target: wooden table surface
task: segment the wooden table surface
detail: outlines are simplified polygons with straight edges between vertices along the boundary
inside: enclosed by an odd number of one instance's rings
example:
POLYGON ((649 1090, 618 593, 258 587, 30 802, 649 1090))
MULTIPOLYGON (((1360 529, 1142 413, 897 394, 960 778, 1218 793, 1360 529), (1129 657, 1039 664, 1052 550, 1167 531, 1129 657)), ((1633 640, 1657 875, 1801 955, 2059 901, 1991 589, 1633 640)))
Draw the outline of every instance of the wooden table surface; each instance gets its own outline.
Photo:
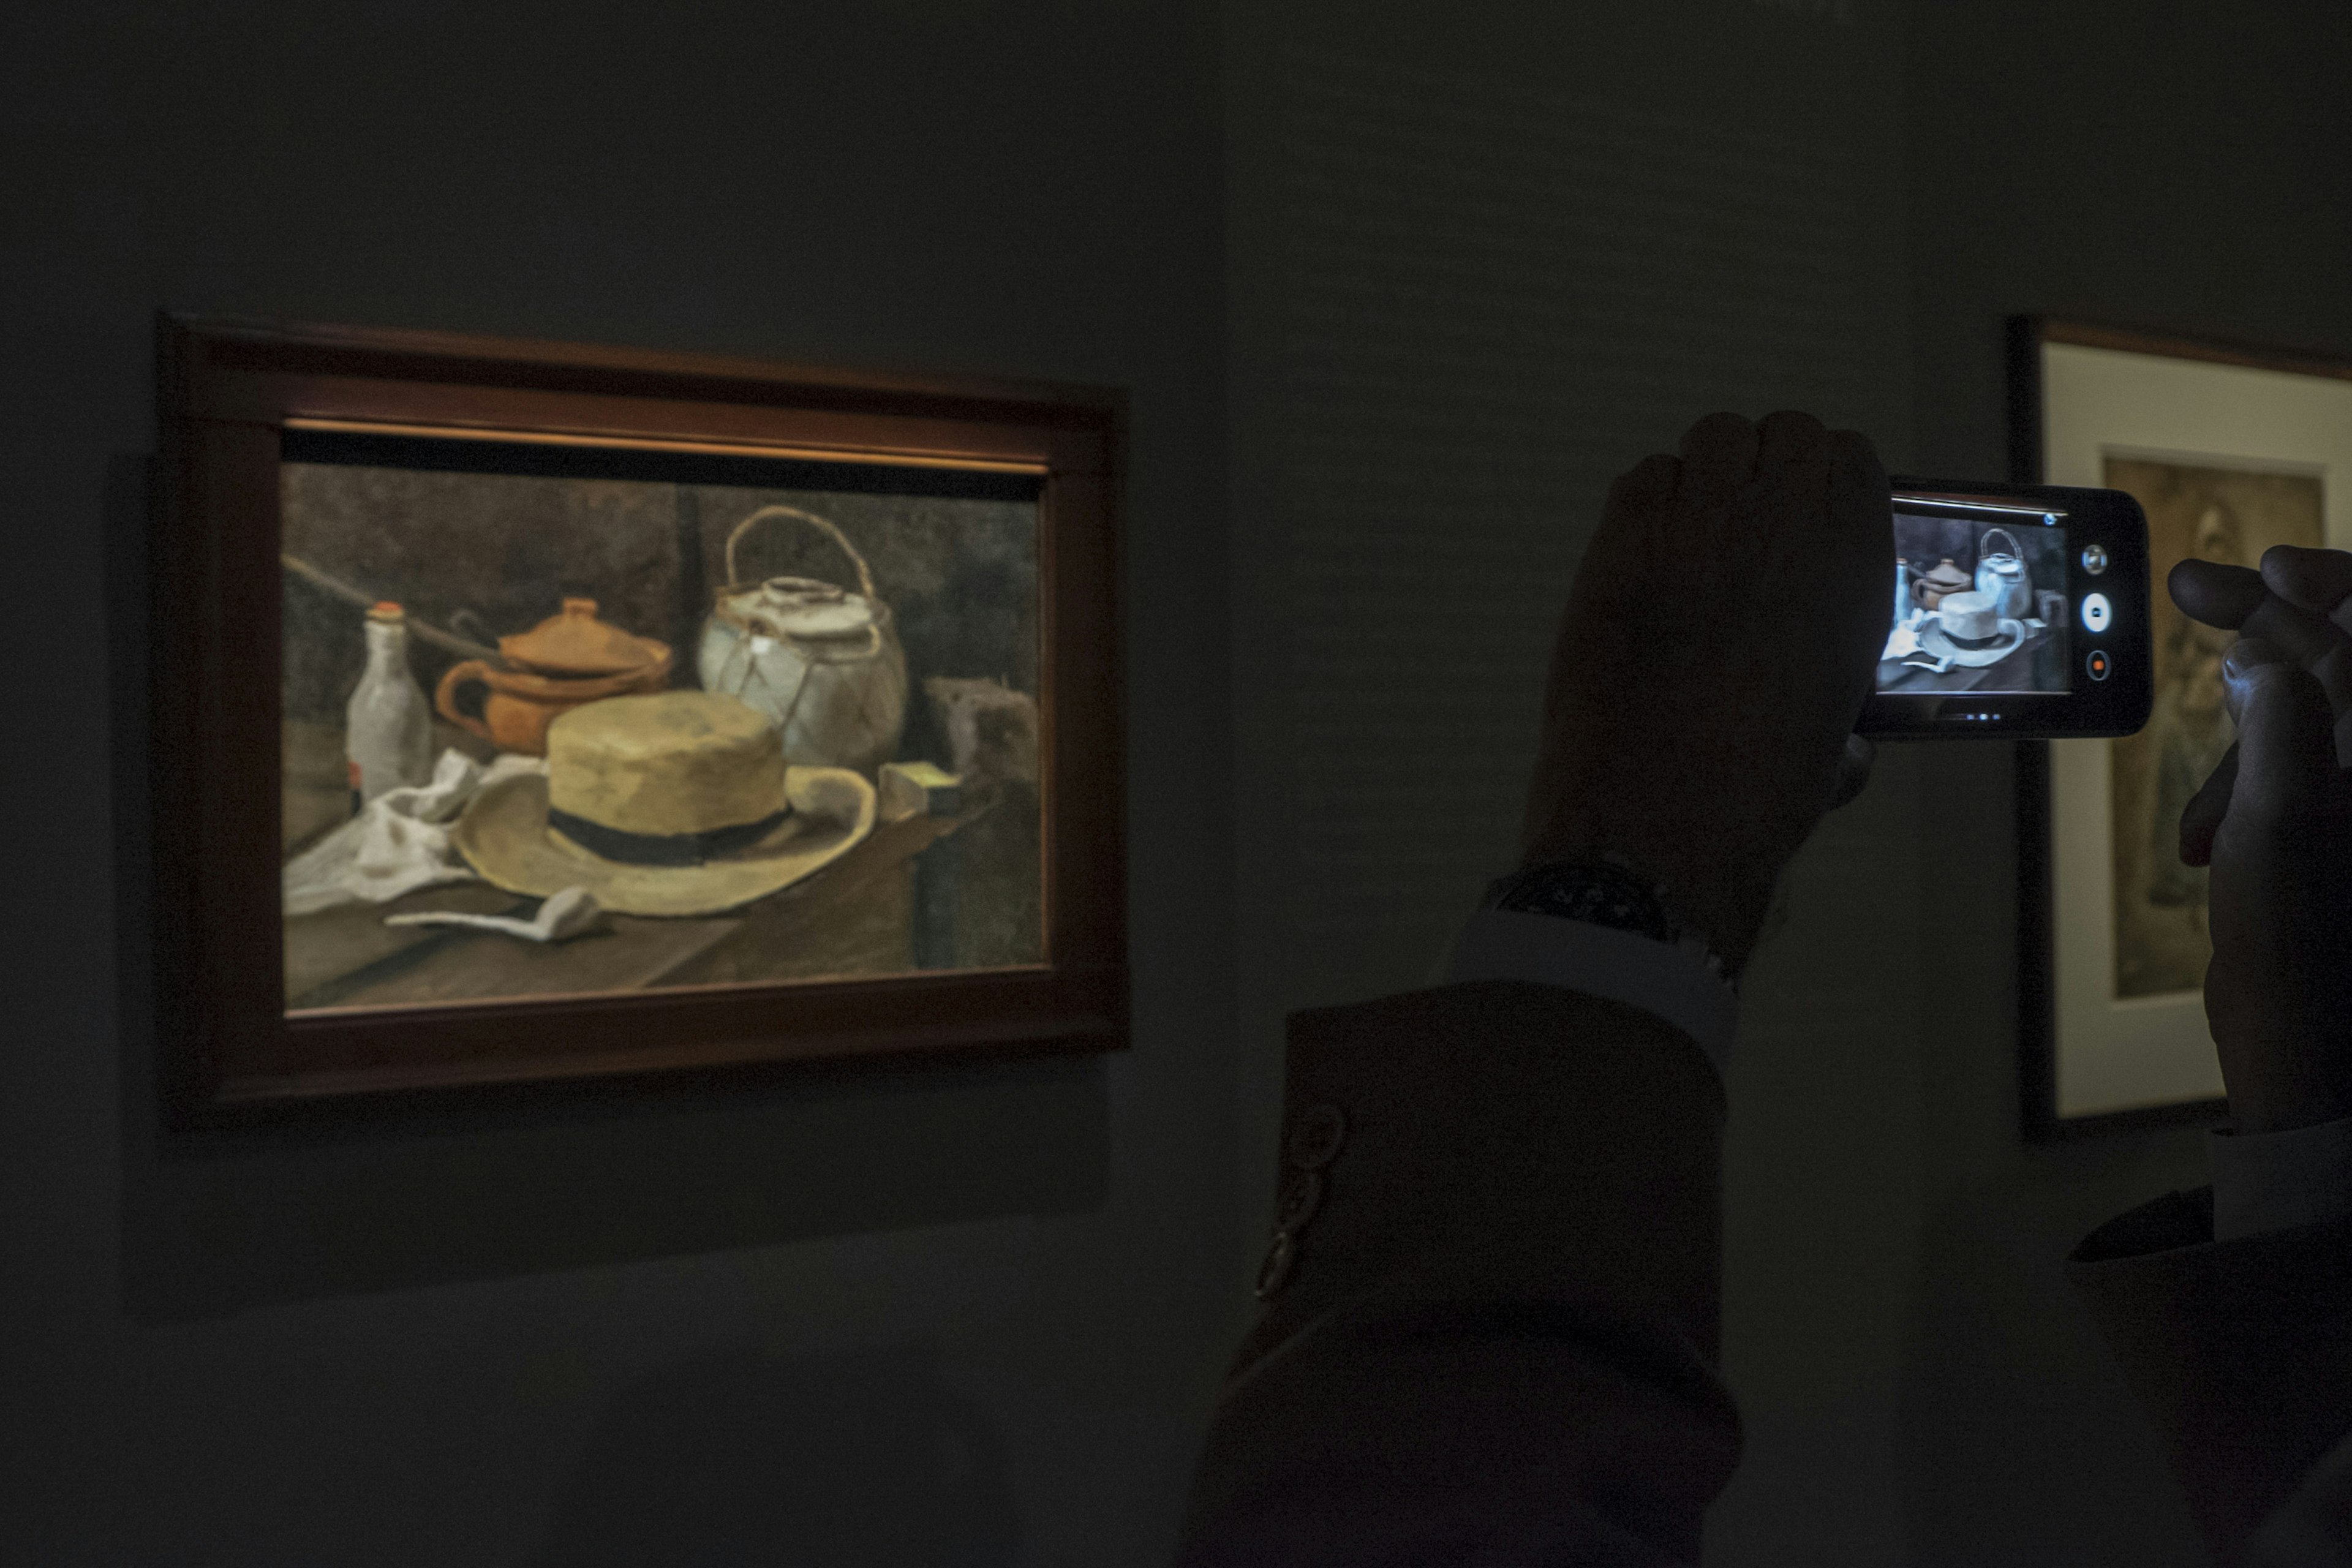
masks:
MULTIPOLYGON (((899 973, 942 964, 939 936, 924 920, 954 874, 945 841, 991 810, 985 800, 952 816, 919 816, 877 826, 866 840, 810 878, 752 903, 703 918, 647 918, 607 913, 602 929, 558 944, 467 928, 386 926, 385 915, 445 910, 529 917, 540 902, 476 881, 425 889, 383 904, 347 905, 284 921, 285 994, 289 1011, 571 994, 675 985, 772 982, 899 973)), ((289 766, 289 815, 301 785, 289 766)))
POLYGON ((1915 695, 1979 691, 2010 692, 2064 689, 2064 670, 2053 672, 2037 667, 2044 649, 2052 646, 2057 635, 2054 629, 2043 626, 2030 632, 2014 650, 1992 665, 1978 667, 1956 666, 1940 674, 1896 661, 1882 660, 1879 665, 1877 690, 1895 695, 1915 695))

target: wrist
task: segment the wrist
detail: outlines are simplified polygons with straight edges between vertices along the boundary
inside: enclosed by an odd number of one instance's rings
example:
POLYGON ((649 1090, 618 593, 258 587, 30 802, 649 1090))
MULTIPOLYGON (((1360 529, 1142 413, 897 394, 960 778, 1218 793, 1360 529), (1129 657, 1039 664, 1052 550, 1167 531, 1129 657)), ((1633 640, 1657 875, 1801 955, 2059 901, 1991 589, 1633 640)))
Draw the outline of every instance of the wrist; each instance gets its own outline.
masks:
POLYGON ((1489 885, 1482 908, 1532 912, 1620 929, 1682 951, 1727 984, 1735 985, 1754 941, 1748 924, 1707 888, 1691 899, 1657 872, 1655 860, 1641 860, 1613 849, 1591 845, 1580 852, 1531 851, 1518 870, 1489 885), (1727 929, 1735 931, 1735 944, 1728 945, 1715 932, 1727 929))
POLYGON ((1651 879, 1674 922, 1700 937, 1731 973, 1739 973, 1756 945, 1773 896, 1778 869, 1738 868, 1688 854, 1662 837, 1594 831, 1549 833, 1531 841, 1521 862, 1524 867, 1567 861, 1611 860, 1651 879))

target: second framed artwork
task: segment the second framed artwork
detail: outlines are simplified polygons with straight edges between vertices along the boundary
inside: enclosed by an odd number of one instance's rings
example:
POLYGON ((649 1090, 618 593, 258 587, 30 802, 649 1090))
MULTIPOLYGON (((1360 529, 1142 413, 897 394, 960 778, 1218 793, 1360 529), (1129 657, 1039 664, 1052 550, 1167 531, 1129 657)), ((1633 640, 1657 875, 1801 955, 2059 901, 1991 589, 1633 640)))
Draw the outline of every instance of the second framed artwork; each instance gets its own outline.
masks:
POLYGON ((789 1061, 1121 1045, 1126 1006, 1114 525, 1121 400, 1097 389, 868 378, 747 362, 427 334, 166 320, 161 357, 171 504, 158 515, 152 612, 160 942, 173 1009, 164 1075, 174 1121, 194 1124, 295 1102, 789 1061))
POLYGON ((2173 565, 2191 556, 2252 567, 2273 544, 2352 547, 2352 363, 2031 317, 2011 321, 2012 468, 2022 481, 2126 489, 2148 516, 2155 613, 2153 716, 2141 733, 2125 739, 2028 743, 2020 779, 2021 1020, 2028 1131, 2042 1135, 2138 1121, 2212 1115, 2221 1110, 2221 1077, 2203 1012, 2201 984, 2212 950, 2206 921, 2206 871, 2179 862, 2177 834, 2181 810, 2231 743, 2219 667, 2233 635, 2200 626, 2172 606, 2163 586, 2173 565))

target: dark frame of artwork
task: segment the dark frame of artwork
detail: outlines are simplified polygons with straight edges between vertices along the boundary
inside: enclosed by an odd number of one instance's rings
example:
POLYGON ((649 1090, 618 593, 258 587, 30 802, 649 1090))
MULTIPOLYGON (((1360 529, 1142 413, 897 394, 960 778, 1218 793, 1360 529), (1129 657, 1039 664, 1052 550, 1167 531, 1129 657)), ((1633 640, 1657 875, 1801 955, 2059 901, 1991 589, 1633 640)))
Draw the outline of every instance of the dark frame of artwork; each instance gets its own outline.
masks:
MULTIPOLYGON (((2133 1109, 2063 1115, 2059 1089, 2061 1028, 2057 951, 2055 778, 2049 742, 2018 742, 2014 773, 2018 859, 2018 1001, 2021 1130, 2028 1141, 2043 1142, 2159 1127, 2216 1125, 2227 1113, 2226 1099, 2201 1096, 2133 1109)), ((2058 344, 2334 380, 2352 380, 2352 363, 2316 353, 2024 315, 2007 322, 2007 376, 2009 391, 2009 478, 2021 483, 2058 482, 2046 478, 2044 345, 2058 344)))
POLYGON ((427 332, 163 317, 158 321, 160 485, 150 524, 146 606, 157 1017, 163 1123, 168 1131, 229 1127, 569 1089, 632 1092, 658 1084, 728 1085, 866 1061, 904 1065, 1125 1047, 1128 1025, 1117 508, 1123 457, 1125 395, 1102 388, 843 372, 730 358, 427 332), (1043 962, 996 968, 306 1013, 287 1010, 280 907, 281 450, 290 431, 546 444, 612 454, 702 455, 1033 475, 1037 484, 1037 741, 1043 962))

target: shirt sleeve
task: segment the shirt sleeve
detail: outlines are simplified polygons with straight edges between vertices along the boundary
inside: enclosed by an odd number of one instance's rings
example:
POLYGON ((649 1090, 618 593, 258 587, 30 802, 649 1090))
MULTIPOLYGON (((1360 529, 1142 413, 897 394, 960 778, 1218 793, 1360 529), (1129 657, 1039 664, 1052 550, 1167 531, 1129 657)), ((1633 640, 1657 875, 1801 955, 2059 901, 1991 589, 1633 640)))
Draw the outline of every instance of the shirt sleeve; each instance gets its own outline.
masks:
POLYGON ((2213 1232, 2216 1242, 2328 1221, 2352 1214, 2352 1118, 2279 1132, 2246 1135, 2220 1130, 2207 1135, 2214 1199, 2213 1232))
MULTIPOLYGON (((1456 936, 1441 974, 1444 984, 1511 979, 1558 987, 1637 1007, 1689 1035, 1720 1073, 1727 1072, 1738 1006, 1737 992, 1678 948, 1622 930, 1528 911, 1482 910, 1472 915, 1456 936)), ((2352 1215, 2352 1118, 2281 1132, 2248 1135, 2218 1131, 2208 1137, 2214 1195, 2214 1237, 2218 1242, 2352 1215)))
POLYGON ((1685 1032, 1700 1047, 1719 1075, 1726 1072, 1739 1006, 1737 991, 1683 949, 1625 931, 1543 913, 1486 910, 1473 913, 1457 937, 1441 973, 1444 983, 1513 980, 1559 987, 1636 1007, 1685 1032))

